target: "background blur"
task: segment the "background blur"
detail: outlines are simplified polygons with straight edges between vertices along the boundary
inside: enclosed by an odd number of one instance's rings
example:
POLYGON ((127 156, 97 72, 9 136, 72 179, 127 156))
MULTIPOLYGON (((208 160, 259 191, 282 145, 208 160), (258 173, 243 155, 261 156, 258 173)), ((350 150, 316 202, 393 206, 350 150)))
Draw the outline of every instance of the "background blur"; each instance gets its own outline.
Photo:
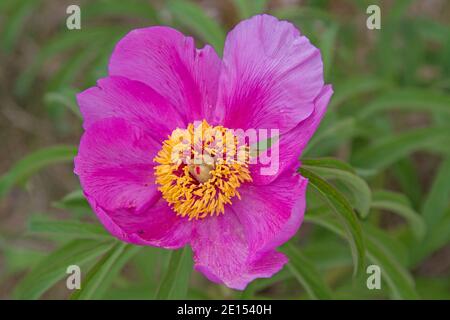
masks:
POLYGON ((31 0, 0 0, 0 298, 65 299, 73 293, 65 287, 65 268, 73 263, 82 265, 84 291, 73 294, 71 298, 197 298, 201 299, 234 298, 307 299, 314 298, 361 299, 398 298, 450 299, 450 0, 395 0, 390 1, 326 0, 239 0, 195 1, 93 0, 89 1, 31 0), (94 84, 97 79, 106 75, 108 59, 116 42, 132 28, 154 25, 170 25, 195 38, 199 46, 209 42, 221 53, 226 33, 241 20, 263 11, 292 22, 322 51, 327 83, 333 84, 335 91, 326 117, 302 158, 334 157, 342 161, 329 160, 331 165, 315 160, 305 160, 306 167, 323 179, 351 205, 364 238, 367 262, 381 266, 383 280, 381 290, 367 290, 365 273, 352 277, 351 236, 341 234, 342 226, 333 218, 333 207, 309 186, 308 207, 305 223, 286 249, 292 262, 273 278, 255 281, 242 293, 212 283, 196 272, 191 273, 192 264, 189 249, 176 257, 168 251, 120 244, 104 233, 81 194, 72 163, 82 130, 74 94, 94 84), (66 7, 75 3, 81 7, 82 30, 67 30, 66 25, 66 7), (368 30, 366 8, 370 3, 381 6, 381 30, 368 30))

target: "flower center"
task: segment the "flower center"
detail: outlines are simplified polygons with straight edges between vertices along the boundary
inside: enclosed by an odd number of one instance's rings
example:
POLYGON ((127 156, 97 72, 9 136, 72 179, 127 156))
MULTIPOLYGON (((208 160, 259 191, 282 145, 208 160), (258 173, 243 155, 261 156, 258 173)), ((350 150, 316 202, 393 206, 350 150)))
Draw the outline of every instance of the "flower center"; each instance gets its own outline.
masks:
POLYGON ((191 219, 201 219, 205 217, 224 213, 224 205, 232 203, 231 199, 236 196, 240 198, 238 190, 242 183, 252 181, 248 167, 249 157, 249 149, 247 144, 240 142, 230 129, 219 126, 210 126, 204 119, 199 125, 189 124, 187 129, 175 129, 162 146, 154 160, 158 164, 155 168, 156 183, 158 184, 163 197, 178 215, 187 216, 191 219))
POLYGON ((199 183, 203 183, 208 181, 212 176, 211 172, 214 168, 214 166, 203 164, 198 165, 194 164, 193 165, 189 165, 189 172, 199 183))

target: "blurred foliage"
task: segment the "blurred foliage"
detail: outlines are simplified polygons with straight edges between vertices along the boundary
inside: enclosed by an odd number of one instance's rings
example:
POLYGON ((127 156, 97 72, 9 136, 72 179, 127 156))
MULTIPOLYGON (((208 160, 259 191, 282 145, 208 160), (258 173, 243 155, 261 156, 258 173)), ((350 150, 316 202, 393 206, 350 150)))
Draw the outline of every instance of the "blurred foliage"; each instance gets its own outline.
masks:
POLYGON ((450 221, 450 25, 450 2, 434 0, 432 9, 426 0, 364 1, 355 0, 287 1, 248 0, 206 1, 171 0, 167 1, 115 0, 78 1, 34 0, 1 0, 0 5, 0 56, 3 68, 1 98, 16 101, 16 108, 50 120, 53 146, 35 150, 9 166, 0 179, 0 196, 6 200, 17 185, 26 186, 33 183, 32 175, 57 163, 72 161, 81 131, 80 115, 73 94, 95 84, 96 79, 106 75, 108 59, 116 42, 132 28, 158 24, 170 25, 194 36, 200 45, 210 43, 221 53, 227 31, 238 21, 263 12, 291 21, 321 49, 325 68, 326 82, 333 84, 335 91, 326 116, 303 156, 301 173, 309 178, 308 205, 304 224, 296 236, 281 249, 291 258, 288 266, 272 278, 255 280, 242 293, 209 282, 192 270, 191 250, 187 249, 172 252, 148 247, 137 247, 118 242, 105 232, 96 220, 79 187, 61 199, 49 199, 47 213, 26 213, 27 226, 25 231, 13 232, 0 227, 0 289, 0 296, 12 298, 132 299, 171 298, 207 299, 227 298, 286 299, 409 299, 450 298, 449 258, 450 221), (70 264, 83 265, 83 290, 72 293, 57 286, 65 281, 65 269, 70 264), (69 31, 65 27, 65 8, 74 1, 82 7, 82 30, 69 31), (382 10, 382 29, 370 31, 365 27, 366 9, 369 3, 378 3, 382 10), (367 290, 365 266, 373 263, 382 267, 382 290, 367 290), (19 67, 8 66, 17 56, 23 58, 19 67), (446 269, 437 273, 432 267, 442 263, 446 269), (34 242, 44 244, 38 250, 34 242))

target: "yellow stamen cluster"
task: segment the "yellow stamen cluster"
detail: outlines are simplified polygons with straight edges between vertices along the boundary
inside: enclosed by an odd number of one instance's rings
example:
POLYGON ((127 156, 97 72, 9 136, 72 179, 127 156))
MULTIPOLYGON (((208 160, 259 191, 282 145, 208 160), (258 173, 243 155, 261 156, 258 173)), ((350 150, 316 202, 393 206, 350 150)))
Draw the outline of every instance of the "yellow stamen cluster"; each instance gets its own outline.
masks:
POLYGON ((201 219, 211 215, 217 215, 224 213, 225 205, 231 203, 231 199, 236 195, 240 200, 240 195, 237 189, 244 183, 252 180, 248 169, 249 155, 249 148, 245 143, 241 143, 231 130, 220 126, 211 126, 204 120, 198 125, 191 124, 185 129, 177 129, 164 141, 161 149, 154 160, 158 164, 155 169, 156 182, 164 198, 178 215, 187 216, 191 219, 201 219))

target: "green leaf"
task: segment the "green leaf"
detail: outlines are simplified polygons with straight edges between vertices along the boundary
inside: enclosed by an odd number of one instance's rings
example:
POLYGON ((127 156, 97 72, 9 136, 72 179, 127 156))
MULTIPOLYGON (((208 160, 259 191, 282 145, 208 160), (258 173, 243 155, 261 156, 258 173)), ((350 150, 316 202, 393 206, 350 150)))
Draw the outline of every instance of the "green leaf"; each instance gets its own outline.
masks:
POLYGON ((37 263, 44 258, 47 254, 47 252, 35 250, 30 248, 25 248, 16 246, 9 243, 7 244, 0 240, 0 250, 3 256, 3 262, 2 267, 4 268, 1 274, 0 279, 5 275, 13 274, 19 272, 21 272, 29 268, 37 263))
POLYGON ((319 47, 321 51, 324 69, 324 76, 325 80, 328 80, 330 75, 331 70, 333 70, 332 66, 335 50, 335 45, 338 32, 339 29, 337 25, 334 24, 324 32, 320 38, 319 47))
POLYGON ((105 230, 101 225, 77 221, 78 220, 61 220, 59 221, 41 217, 32 217, 29 223, 28 227, 31 232, 51 234, 62 234, 68 237, 75 237, 79 239, 93 239, 114 240, 105 230))
POLYGON ((346 80, 336 84, 334 88, 335 92, 331 100, 329 105, 329 109, 331 110, 342 104, 346 101, 356 97, 362 95, 372 92, 375 92, 387 86, 387 82, 378 78, 365 76, 355 76, 346 80))
POLYGON ((330 169, 334 169, 347 172, 353 174, 355 173, 355 171, 352 167, 352 166, 345 162, 331 157, 323 157, 321 158, 306 158, 301 161, 303 166, 322 168, 330 169))
POLYGON ((407 270, 401 264, 397 262, 396 258, 390 254, 390 253, 376 238, 366 234, 367 255, 371 262, 381 267, 381 274, 391 290, 392 295, 394 299, 418 299, 418 296, 415 290, 413 278, 407 270))
POLYGON ((14 9, 14 6, 18 4, 17 0, 4 0, 0 2, 0 13, 1 13, 3 17, 7 14, 13 9, 14 9))
POLYGON ((117 244, 112 248, 91 268, 81 285, 81 289, 74 292, 70 298, 74 300, 79 300, 100 299, 107 290, 127 262, 141 249, 141 247, 130 245, 122 242, 117 244))
POLYGON ((377 240, 390 254, 402 266, 407 267, 410 265, 410 258, 407 245, 405 245, 403 241, 399 239, 397 233, 388 233, 389 231, 377 227, 374 223, 369 223, 368 221, 363 224, 363 232, 364 236, 369 235, 377 240))
POLYGON ((45 104, 57 104, 61 105, 69 110, 80 119, 82 119, 77 103, 75 99, 75 95, 77 91, 73 89, 66 88, 66 89, 55 92, 49 92, 45 94, 44 99, 45 104))
POLYGON ((75 212, 77 215, 81 215, 92 212, 92 210, 84 195, 82 190, 80 189, 71 192, 63 197, 62 199, 51 204, 56 208, 75 212))
POLYGON ((415 88, 413 89, 398 89, 380 96, 369 104, 362 108, 360 108, 360 112, 357 114, 357 118, 361 120, 370 118, 379 112, 395 110, 420 111, 433 112, 438 112, 450 114, 450 95, 444 94, 438 91, 432 91, 424 89, 419 89, 415 88))
POLYGON ((434 145, 444 149, 442 145, 442 139, 450 137, 449 129, 444 127, 430 127, 426 128, 417 129, 395 135, 392 135, 377 141, 374 144, 359 151, 352 157, 352 162, 356 167, 375 172, 385 169, 390 165, 404 157, 414 152, 428 147, 434 145))
POLYGON ((433 228, 433 232, 429 232, 422 243, 414 243, 410 246, 412 254, 412 265, 415 266, 424 260, 428 256, 432 253, 446 245, 450 242, 450 210, 448 210, 445 215, 437 225, 433 228))
POLYGON ((283 250, 289 257, 288 268, 299 282, 308 294, 311 299, 332 299, 331 289, 327 285, 323 279, 321 275, 312 262, 307 259, 292 243, 288 243, 283 250))
POLYGON ((236 294, 236 299, 255 299, 257 292, 265 289, 280 282, 284 281, 288 279, 293 278, 292 272, 286 269, 282 269, 282 270, 269 278, 260 278, 256 279, 250 283, 245 289, 245 290, 236 294))
POLYGON ((395 177, 402 190, 412 202, 413 208, 418 208, 422 201, 422 187, 416 167, 413 163, 412 159, 408 158, 404 158, 399 161, 393 165, 392 170, 395 177))
POLYGON ((416 280, 417 291, 418 291, 422 299, 427 300, 450 300, 450 283, 445 275, 441 276, 435 277, 432 278, 428 277, 417 277, 416 280))
POLYGON ((439 224, 442 218, 444 217, 445 211, 449 204, 450 192, 450 157, 446 157, 442 162, 439 167, 435 175, 430 191, 426 197, 422 211, 422 214, 429 229, 429 232, 432 233, 435 226, 439 224))
MULTIPOLYGON (((417 299, 418 297, 414 287, 414 282, 408 270, 401 265, 385 245, 376 239, 373 235, 370 228, 364 228, 364 232, 366 247, 366 253, 369 260, 381 268, 381 275, 388 285, 392 294, 394 299, 417 299)), ((329 216, 325 215, 309 215, 305 216, 305 221, 319 225, 333 232, 342 238, 346 238, 344 229, 342 227, 336 220, 329 216)))
POLYGON ((191 255, 191 251, 189 247, 184 247, 186 248, 172 251, 168 268, 166 270, 156 294, 156 299, 162 300, 171 299, 185 299, 193 266, 191 255))
POLYGON ((92 1, 83 6, 83 14, 86 19, 98 19, 103 18, 106 16, 117 16, 122 18, 126 16, 134 18, 143 18, 152 23, 159 24, 158 12, 151 3, 139 0, 129 0, 125 2, 121 0, 117 1, 108 1, 106 4, 101 1, 92 1))
POLYGON ((323 142, 328 142, 333 139, 335 141, 340 142, 353 136, 357 132, 354 118, 344 118, 337 121, 331 124, 323 130, 318 131, 312 138, 308 144, 303 152, 304 155, 309 155, 310 152, 315 151, 317 145, 323 142))
POLYGON ((360 273, 364 268, 365 250, 361 227, 356 215, 347 199, 335 188, 329 183, 314 173, 304 168, 300 168, 301 175, 309 179, 309 184, 318 191, 321 196, 325 199, 327 203, 333 210, 345 227, 347 239, 349 242, 354 263, 354 273, 360 273))
POLYGON ((250 1, 246 0, 233 0, 233 2, 237 9, 238 9, 240 20, 246 19, 251 17, 257 14, 259 14, 263 13, 267 5, 268 0, 254 0, 250 1))
POLYGON ((272 14, 280 19, 282 19, 296 22, 300 22, 306 19, 316 20, 320 20, 329 23, 338 23, 338 20, 331 14, 327 11, 317 8, 309 6, 310 7, 304 6, 286 6, 279 9, 273 10, 272 14))
MULTIPOLYGON (((76 90, 69 88, 78 82, 75 81, 80 78, 84 78, 84 73, 91 70, 91 66, 98 57, 105 46, 98 47, 98 43, 94 42, 87 45, 71 55, 69 60, 64 62, 58 69, 49 79, 46 84, 46 91, 51 92, 58 92, 61 90, 68 91, 69 99, 73 99, 75 103, 75 96, 76 90), (71 91, 74 93, 70 96, 71 91)), ((48 105, 49 102, 45 101, 48 105)))
POLYGON ((396 213, 404 218, 410 225, 413 233, 418 240, 422 239, 425 235, 426 227, 424 222, 420 214, 416 212, 412 209, 411 205, 408 200, 404 195, 397 193, 389 191, 378 191, 373 193, 372 208, 387 210, 396 213))
POLYGON ((14 48, 16 43, 20 38, 20 34, 26 24, 26 20, 30 17, 34 10, 40 5, 40 1, 36 0, 22 0, 17 2, 18 6, 16 7, 14 11, 10 13, 6 23, 2 28, 1 35, 3 47, 7 53, 11 53, 14 48))
MULTIPOLYGON (((321 234, 303 246, 302 247, 302 252, 317 268, 321 273, 326 274, 337 269, 346 268, 352 265, 352 259, 350 251, 345 242, 330 240, 330 236, 324 237, 321 234)), ((307 214, 311 214, 308 211, 307 214)))
POLYGON ((448 243, 450 240, 450 213, 449 206, 450 184, 450 157, 446 157, 442 162, 436 173, 430 190, 425 200, 422 211, 422 215, 427 227, 427 233, 424 240, 420 243, 413 243, 410 245, 412 253, 412 265, 416 265, 432 253, 448 243))
POLYGON ((417 17, 417 19, 414 19, 416 24, 418 25, 418 30, 423 38, 429 39, 433 39, 433 41, 439 42, 443 44, 447 43, 450 36, 450 27, 446 24, 441 23, 437 20, 433 20, 422 17, 417 17))
POLYGON ((371 201, 371 191, 366 182, 355 174, 350 166, 344 162, 331 158, 321 158, 319 159, 303 159, 302 162, 303 167, 312 171, 322 177, 328 179, 335 179, 340 181, 346 185, 350 189, 352 196, 355 201, 355 207, 361 215, 362 217, 366 217, 369 212, 371 201))
POLYGON ((9 171, 0 178, 0 197, 4 196, 14 185, 23 182, 34 173, 46 166, 57 163, 73 161, 73 159, 76 155, 77 151, 77 147, 71 146, 60 145, 58 146, 54 146, 42 149, 30 154, 17 162, 9 171))
POLYGON ((28 64, 24 70, 19 76, 15 85, 15 93, 20 96, 24 96, 29 93, 29 91, 40 70, 45 63, 47 61, 55 56, 72 48, 78 48, 81 46, 88 45, 95 41, 99 45, 98 40, 111 39, 111 34, 123 32, 121 27, 110 27, 99 28, 101 27, 83 29, 83 31, 63 32, 57 35, 45 44, 45 46, 41 47, 39 52, 30 64, 28 64))
POLYGON ((415 0, 399 0, 395 1, 391 9, 388 13, 387 18, 387 19, 392 20, 396 20, 400 19, 405 16, 406 12, 410 6, 414 1, 415 0))
POLYGON ((48 255, 35 267, 27 275, 19 284, 15 291, 15 296, 19 299, 37 299, 47 290, 60 280, 67 276, 66 271, 68 266, 73 265, 77 265, 81 267, 88 262, 93 260, 104 253, 112 247, 115 242, 101 242, 97 240, 74 240, 48 255))
POLYGON ((191 29, 197 34, 207 43, 211 44, 220 56, 222 52, 225 39, 225 32, 219 24, 213 19, 208 16, 202 9, 202 8, 195 4, 184 0, 174 0, 168 2, 167 8, 182 25, 191 29))

